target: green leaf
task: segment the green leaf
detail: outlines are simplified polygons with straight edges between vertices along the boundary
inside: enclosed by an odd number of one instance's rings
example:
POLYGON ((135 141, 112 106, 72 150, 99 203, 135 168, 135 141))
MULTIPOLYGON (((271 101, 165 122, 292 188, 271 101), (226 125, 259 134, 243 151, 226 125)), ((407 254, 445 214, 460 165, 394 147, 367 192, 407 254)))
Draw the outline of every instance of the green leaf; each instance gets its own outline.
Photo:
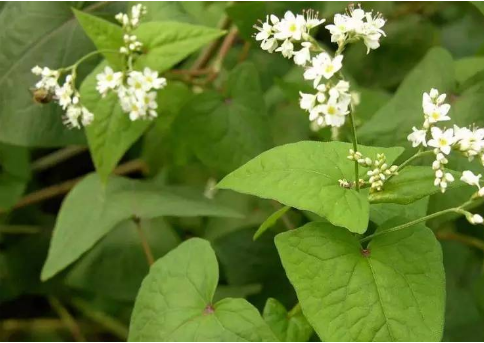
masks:
MULTIPOLYGON (((379 192, 371 192, 369 196, 370 203, 384 203, 409 204, 430 195, 441 192, 440 187, 434 186, 435 172, 431 167, 415 166, 408 166, 398 173, 400 174, 393 177, 385 183, 383 190, 379 192)), ((455 181, 448 184, 449 189, 464 185, 459 179, 459 173, 447 170, 445 170, 454 176, 455 181)))
POLYGON ((480 72, 484 71, 484 57, 467 57, 455 61, 454 64, 456 81, 460 84, 462 84, 469 79, 480 72))
POLYGON ((96 174, 91 174, 85 178, 68 194, 61 207, 56 223, 48 256, 41 275, 42 280, 48 279, 75 261, 83 254, 121 222, 135 217, 147 219, 165 216, 240 216, 237 212, 209 201, 201 196, 197 198, 181 195, 175 190, 158 187, 152 183, 133 180, 114 176, 104 185, 96 174))
POLYGON ((182 110, 182 114, 177 121, 177 127, 199 159, 207 166, 227 172, 231 171, 272 146, 268 119, 257 72, 253 64, 249 63, 243 63, 236 67, 230 74, 226 85, 228 93, 224 96, 214 91, 209 91, 193 97, 182 110))
POLYGON ((267 6, 265 2, 251 1, 253 2, 238 2, 233 4, 229 7, 227 7, 226 12, 228 16, 232 19, 234 23, 237 27, 242 37, 247 41, 252 42, 254 38, 252 37, 257 30, 253 27, 258 21, 263 19, 267 14, 267 6))
POLYGON ((254 240, 258 239, 264 232, 276 224, 276 222, 291 208, 288 206, 284 206, 272 214, 261 224, 256 232, 253 237, 254 240))
POLYGON ((17 202, 24 192, 27 184, 30 179, 30 170, 29 153, 27 149, 20 147, 0 143, 0 211, 8 210, 17 202))
MULTIPOLYGON (((350 143, 306 141, 277 147, 263 153, 227 176, 218 184, 219 188, 231 189, 240 192, 275 200, 285 205, 299 209, 311 211, 325 218, 332 223, 346 228, 353 232, 362 233, 366 231, 369 217, 369 206, 367 195, 363 192, 359 193, 352 189, 343 188, 339 184, 339 179, 354 180, 354 162, 347 160, 348 152, 353 147, 350 143)), ((390 164, 403 152, 403 148, 383 148, 360 146, 359 150, 364 155, 374 159, 378 153, 385 153, 390 164)), ((361 177, 366 173, 366 168, 360 168, 361 177)))
POLYGON ((114 53, 104 52, 102 53, 112 67, 118 70, 123 70, 123 57, 119 52, 119 48, 124 45, 122 27, 95 16, 73 9, 73 11, 79 23, 87 35, 95 45, 98 50, 112 50, 114 53))
POLYGON ((424 198, 416 201, 411 204, 405 205, 390 203, 371 204, 370 209, 370 220, 376 224, 381 225, 385 222, 395 217, 403 217, 409 220, 409 221, 418 219, 423 217, 427 215, 427 213, 429 202, 429 196, 424 198))
POLYGON ((410 144, 407 139, 408 134, 410 133, 413 126, 419 127, 423 124, 422 99, 422 94, 429 91, 432 88, 436 88, 442 93, 446 93, 453 89, 454 83, 454 69, 452 57, 447 51, 441 48, 432 48, 423 59, 406 77, 391 100, 384 106, 367 122, 361 128, 358 132, 359 139, 363 144, 385 146, 392 146, 396 145, 410 148, 410 144))
MULTIPOLYGON (((346 230, 322 223, 313 222, 299 229, 280 234, 276 238, 276 244, 288 277, 295 288, 304 314, 322 340, 327 341, 439 341, 442 337, 445 303, 445 280, 441 249, 432 232, 422 224, 376 237, 369 244, 367 250, 363 250, 357 238, 346 230)), ((398 225, 401 221, 390 221, 381 230, 398 225)))
POLYGON ((300 310, 294 313, 288 312, 284 306, 280 302, 273 298, 269 298, 267 301, 263 311, 263 318, 268 324, 281 342, 307 342, 314 331, 300 310))
MULTIPOLYGON (((134 302, 143 278, 148 274, 149 269, 137 229, 137 225, 132 221, 123 221, 104 237, 90 250, 77 261, 69 272, 65 280, 69 286, 122 301, 134 302)), ((149 220, 141 220, 140 225, 153 254, 156 259, 164 255, 177 246, 181 241, 180 237, 166 222, 162 217, 149 220)))
POLYGON ((136 70, 148 67, 159 72, 165 71, 178 63, 211 41, 223 35, 225 33, 217 29, 177 22, 150 22, 143 23, 133 32, 143 44, 143 49, 145 53, 138 57, 135 66, 136 70))
MULTIPOLYGON (((11 144, 26 146, 62 146, 72 144, 84 143, 83 131, 75 130, 69 130, 63 125, 61 117, 63 113, 62 109, 55 104, 40 105, 33 102, 29 88, 33 87, 39 78, 31 73, 31 69, 36 65, 45 66, 54 69, 71 65, 87 53, 93 50, 92 44, 80 29, 70 7, 73 3, 53 2, 44 3, 28 2, 10 2, 5 5, 0 15, 0 25, 2 29, 0 36, 1 51, 0 56, 0 120, 0 141, 11 144)), ((111 3, 90 3, 83 9, 87 12, 100 11, 111 13, 120 5, 111 3)))
POLYGON ((94 120, 90 125, 85 128, 91 154, 93 160, 97 171, 104 183, 110 174, 129 147, 134 144, 152 122, 148 120, 144 120, 130 121, 128 114, 124 113, 120 106, 117 94, 112 92, 103 98, 96 89, 96 75, 101 72, 108 63, 104 62, 99 65, 84 81, 80 89, 81 96, 83 105, 87 107, 94 115, 94 120))
POLYGON ((158 261, 152 266, 149 274, 143 282, 135 304, 130 324, 129 341, 275 341, 275 337, 256 309, 244 299, 227 298, 213 304, 213 298, 218 282, 218 269, 216 257, 208 242, 197 238, 193 238, 183 243, 177 248, 158 261))

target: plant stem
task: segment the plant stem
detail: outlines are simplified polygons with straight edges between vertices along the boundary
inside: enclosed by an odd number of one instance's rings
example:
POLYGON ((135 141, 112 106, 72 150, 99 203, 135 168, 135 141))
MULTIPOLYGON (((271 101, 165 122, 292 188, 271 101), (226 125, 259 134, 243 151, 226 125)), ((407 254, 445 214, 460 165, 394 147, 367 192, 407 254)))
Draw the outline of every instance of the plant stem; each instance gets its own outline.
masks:
POLYGON ((74 69, 74 70, 77 69, 78 66, 86 60, 96 55, 106 53, 112 53, 121 54, 119 51, 111 49, 105 49, 103 50, 98 50, 91 52, 87 54, 81 58, 75 63, 72 65, 65 68, 62 68, 59 70, 64 71, 68 71, 74 69))
POLYGON ((398 167, 397 172, 401 170, 407 166, 408 164, 421 157, 427 155, 432 154, 433 152, 432 150, 428 150, 426 151, 420 151, 415 154, 405 161, 399 166, 398 167))
POLYGON ((392 228, 383 231, 377 232, 373 234, 360 239, 360 243, 363 243, 373 239, 374 238, 383 235, 401 230, 429 220, 449 213, 460 213, 464 212, 462 206, 457 208, 452 208, 440 211, 426 216, 412 221, 392 228))
POLYGON ((65 326, 71 333, 74 339, 79 342, 85 342, 86 340, 79 327, 79 326, 73 317, 66 308, 57 298, 53 297, 49 297, 49 302, 52 308, 58 315, 61 320, 65 326))
POLYGON ((141 219, 137 217, 133 217, 133 222, 135 223, 138 234, 140 238, 141 243, 149 266, 151 266, 154 262, 154 257, 148 242, 144 233, 141 226, 141 219))
POLYGON ((58 164, 63 162, 68 159, 81 153, 87 150, 87 147, 83 146, 76 146, 76 145, 60 149, 52 153, 42 157, 34 161, 31 166, 32 171, 36 171, 37 172, 45 170, 58 164))
POLYGON ((113 334, 122 341, 126 340, 128 336, 128 330, 121 322, 94 308, 87 302, 82 299, 78 298, 73 298, 71 301, 72 305, 77 309, 85 316, 95 322, 103 326, 107 330, 113 334))
POLYGON ((36 234, 41 232, 41 228, 37 226, 21 225, 0 225, 0 234, 36 234))
MULTIPOLYGON (((349 115, 349 119, 352 131, 353 139, 352 141, 353 145, 353 149, 355 153, 358 151, 358 142, 357 138, 356 129, 353 112, 353 108, 351 108, 349 115)), ((360 190, 359 177, 359 166, 358 161, 354 160, 355 170, 355 187, 357 192, 361 191, 360 190)))
POLYGON ((477 238, 461 234, 454 232, 437 232, 435 235, 438 240, 451 240, 460 242, 469 246, 471 246, 481 250, 482 251, 484 251, 484 241, 481 240, 477 238))

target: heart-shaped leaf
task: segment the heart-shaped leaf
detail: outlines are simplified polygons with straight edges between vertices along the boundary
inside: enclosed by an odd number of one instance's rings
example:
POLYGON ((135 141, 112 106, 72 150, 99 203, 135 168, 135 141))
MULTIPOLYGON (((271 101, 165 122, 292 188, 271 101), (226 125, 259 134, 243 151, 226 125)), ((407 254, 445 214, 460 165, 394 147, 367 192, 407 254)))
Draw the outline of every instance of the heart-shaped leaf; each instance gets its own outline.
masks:
MULTIPOLYGON (((323 223, 312 222, 299 229, 280 234, 276 238, 276 244, 288 277, 295 288, 304 314, 322 340, 327 341, 439 341, 442 337, 445 303, 445 279, 441 248, 431 231, 422 224, 375 237, 364 250, 356 237, 346 230, 323 223)), ((392 220, 378 230, 383 230, 401 224, 401 220, 392 220)))
MULTIPOLYGON (((344 227, 353 232, 362 233, 366 231, 369 218, 369 202, 365 192, 360 192, 340 186, 339 180, 345 179, 352 182, 355 178, 354 169, 354 163, 346 159, 352 144, 339 142, 322 142, 304 141, 274 148, 261 154, 224 178, 218 185, 219 188, 231 189, 240 192, 276 200, 288 206, 310 211, 324 217, 333 224, 344 227)), ((403 148, 383 148, 360 146, 359 150, 363 155, 374 159, 378 153, 385 153, 388 163, 392 163, 402 152, 403 148)), ((360 168, 361 176, 366 172, 366 168, 360 168)))
POLYGON ((213 304, 213 299, 218 282, 219 273, 215 254, 207 241, 197 238, 193 238, 183 243, 158 261, 152 266, 149 274, 142 283, 134 308, 130 324, 129 341, 276 341, 275 336, 254 307, 244 299, 227 298, 213 304))

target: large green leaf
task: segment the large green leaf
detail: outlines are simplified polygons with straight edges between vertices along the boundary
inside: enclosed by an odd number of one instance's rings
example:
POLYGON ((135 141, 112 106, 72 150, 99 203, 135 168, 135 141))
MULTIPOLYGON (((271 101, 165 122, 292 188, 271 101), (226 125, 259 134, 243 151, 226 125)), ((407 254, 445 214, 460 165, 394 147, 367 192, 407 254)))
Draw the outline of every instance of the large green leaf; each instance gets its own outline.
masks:
MULTIPOLYGON (((133 302, 143 279, 148 273, 149 269, 137 229, 136 224, 132 221, 123 221, 104 237, 89 251, 76 262, 67 276, 66 281, 69 286, 85 290, 119 300, 133 302)), ((177 246, 181 241, 179 236, 166 222, 162 217, 149 220, 141 220, 140 224, 155 259, 159 258, 177 246)))
POLYGON ((218 282, 218 269, 216 257, 208 242, 197 238, 193 238, 183 243, 177 248, 158 261, 152 266, 149 274, 143 282, 134 307, 130 326, 129 341, 276 341, 275 337, 256 309, 249 303, 242 299, 227 298, 213 304, 213 298, 218 282))
POLYGON ((245 63, 236 67, 230 74, 226 84, 227 90, 226 94, 222 95, 214 91, 208 91, 192 98, 182 110, 182 114, 178 119, 177 126, 199 159, 208 166, 227 172, 231 171, 272 146, 270 135, 270 129, 257 71, 252 63, 245 63))
MULTIPOLYGON (((139 138, 146 130, 152 122, 145 120, 131 121, 126 113, 122 111, 116 94, 112 93, 104 98, 95 90, 96 76, 107 65, 103 63, 96 68, 83 83, 81 87, 81 97, 84 105, 92 111, 95 119, 92 124, 86 128, 86 132, 91 153, 97 170, 104 181, 125 153, 139 138)), ((221 35, 222 31, 210 28, 173 22, 151 22, 140 25, 136 32, 139 40, 144 44, 144 54, 139 57, 135 63, 135 69, 141 70, 144 66, 161 72, 165 71, 211 40, 221 35)), ((162 111, 163 103, 158 110, 162 111)))
MULTIPOLYGON (((422 224, 374 238, 364 251, 356 237, 346 230, 322 223, 310 223, 299 229, 280 234, 276 238, 276 245, 288 276, 295 288, 304 314, 322 340, 327 341, 440 341, 442 335, 445 304, 445 280, 441 249, 432 232, 422 224)), ((383 229, 397 225, 401 221, 391 221, 383 229)))
POLYGON ((124 113, 119 104, 118 95, 112 92, 103 99, 96 89, 96 75, 101 72, 108 63, 104 62, 99 65, 84 81, 80 90, 83 105, 87 107, 94 115, 94 121, 85 129, 91 154, 93 160, 97 171, 103 181, 107 180, 109 175, 116 166, 118 162, 131 145, 135 143, 143 133, 150 125, 151 121, 147 120, 130 121, 128 114, 124 113))
POLYGON ((395 217, 403 217, 409 220, 415 220, 426 216, 428 208, 429 202, 429 197, 424 198, 416 201, 411 204, 405 205, 390 203, 370 204, 370 220, 379 226, 385 222, 395 217))
POLYGON ((44 280, 50 278, 76 260, 122 221, 135 217, 147 219, 164 216, 239 216, 237 212, 209 201, 201 196, 197 197, 181 195, 176 191, 165 188, 161 188, 151 183, 132 180, 120 177, 111 177, 105 185, 96 174, 91 174, 82 180, 68 195, 63 203, 58 216, 47 260, 44 266, 41 277, 44 280))
MULTIPOLYGON (((305 141, 277 147, 263 153, 227 176, 219 183, 218 187, 276 200, 288 206, 310 211, 322 216, 335 225, 344 227, 353 232, 362 233, 366 231, 369 217, 369 204, 367 196, 364 192, 359 193, 355 190, 342 187, 338 184, 340 179, 355 180, 354 163, 347 158, 351 144, 339 142, 322 142, 305 141)), ((386 153, 388 163, 392 163, 402 152, 403 148, 383 148, 360 146, 359 150, 364 155, 374 159, 378 153, 386 153)), ((360 168, 361 176, 366 172, 365 168, 360 168)))
POLYGON ((124 45, 123 36, 123 32, 121 27, 96 16, 73 9, 74 13, 78 21, 85 32, 95 45, 98 50, 112 50, 112 52, 103 53, 106 59, 112 67, 118 70, 122 70, 123 66, 123 56, 119 52, 119 48, 124 45))
POLYGON ((267 301, 263 311, 263 317, 280 341, 285 342, 307 342, 314 331, 300 310, 293 313, 287 311, 285 307, 280 302, 273 298, 269 298, 267 301))
POLYGON ((30 178, 29 154, 26 148, 0 143, 0 210, 8 210, 13 206, 23 193, 30 178))
MULTIPOLYGON (((427 196, 441 192, 440 187, 434 186, 435 172, 431 167, 415 166, 410 166, 405 168, 396 176, 392 177, 389 181, 385 183, 383 191, 377 192, 372 192, 369 196, 370 203, 385 203, 408 204, 412 203, 427 196)), ((456 181, 449 183, 449 189, 464 185, 459 179, 459 173, 450 171, 451 175, 452 173, 456 181)))
POLYGON ((177 22, 148 22, 140 25, 134 32, 143 44, 143 49, 144 53, 137 59, 135 66, 140 69, 146 67, 162 72, 167 70, 181 61, 208 43, 224 34, 224 32, 217 29, 201 26, 177 22))
POLYGON ((452 57, 448 52, 441 48, 432 48, 423 59, 406 77, 391 100, 376 113, 358 132, 359 139, 364 144, 384 146, 392 146, 397 145, 406 147, 410 147, 407 137, 411 131, 413 126, 420 127, 424 120, 422 105, 422 94, 429 91, 432 88, 436 88, 443 93, 451 91, 454 85, 454 69, 452 57))
MULTIPOLYGON (((54 104, 40 105, 33 103, 29 88, 36 84, 37 77, 31 73, 31 68, 36 65, 47 66, 54 69, 71 65, 93 48, 92 44, 79 27, 71 10, 72 3, 54 2, 39 3, 33 2, 8 2, 0 14, 0 25, 2 29, 0 33, 0 97, 0 141, 12 144, 27 146, 60 146, 84 142, 83 133, 77 130, 69 130, 63 125, 61 117, 63 112, 60 107, 54 104)), ((120 3, 91 3, 83 9, 88 12, 101 11, 108 13, 119 9, 120 3)))

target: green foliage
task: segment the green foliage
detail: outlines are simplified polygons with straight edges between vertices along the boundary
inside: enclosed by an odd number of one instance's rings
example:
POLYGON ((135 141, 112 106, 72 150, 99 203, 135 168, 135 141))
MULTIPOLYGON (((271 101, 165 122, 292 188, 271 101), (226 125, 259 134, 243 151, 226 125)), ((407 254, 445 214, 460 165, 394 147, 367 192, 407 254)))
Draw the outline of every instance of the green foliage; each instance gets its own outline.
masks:
MULTIPOLYGON (((281 234, 275 240, 285 269, 296 290, 304 314, 322 340, 331 341, 440 341, 442 335, 445 304, 445 279, 442 261, 442 252, 435 238, 430 230, 421 225, 376 237, 364 251, 357 239, 346 230, 322 223, 310 223, 300 229, 281 234), (332 282, 325 282, 330 274, 332 282)), ((379 228, 384 230, 400 222, 392 221, 379 228)))
MULTIPOLYGON (((354 180, 354 163, 347 159, 351 144, 339 142, 330 142, 324 143, 307 141, 280 146, 263 153, 227 176, 218 184, 219 188, 230 189, 240 192, 276 200, 288 206, 313 212, 325 218, 332 223, 346 228, 353 232, 362 233, 366 231, 369 218, 369 204, 367 196, 364 192, 359 193, 353 189, 347 189, 339 185, 339 179, 354 180)), ((359 149, 363 155, 374 159, 377 153, 385 153, 388 163, 392 163, 402 152, 402 148, 379 148, 360 146, 359 149)), ((365 168, 360 168, 360 176, 366 173, 365 168)))
POLYGON ((105 185, 97 175, 92 174, 81 181, 66 198, 59 213, 47 260, 44 266, 41 278, 45 280, 53 276, 76 260, 121 222, 135 218, 147 219, 166 216, 240 216, 237 212, 212 203, 200 197, 180 195, 178 191, 156 187, 154 184, 112 176, 105 185), (67 244, 71 249, 63 249, 67 244))
POLYGON ((253 64, 245 63, 235 68, 230 74, 227 81, 225 95, 212 91, 205 92, 193 97, 182 110, 182 115, 177 119, 179 128, 190 147, 201 161, 209 167, 226 172, 231 171, 272 146, 270 137, 268 120, 260 86, 259 77, 253 64))
POLYGON ((276 223, 290 208, 289 206, 284 206, 272 214, 260 225, 253 238, 255 240, 259 238, 263 233, 275 225, 276 223))
POLYGON ((216 257, 208 242, 201 239, 191 239, 180 246, 155 263, 152 267, 148 276, 143 282, 134 307, 130 328, 129 341, 276 341, 275 337, 256 309, 243 299, 227 298, 216 303, 212 302, 219 276, 216 257))
POLYGON ((0 144, 0 210, 8 210, 15 204, 23 193, 30 178, 29 167, 29 154, 27 149, 6 144, 0 144))
POLYGON ((85 80, 82 85, 80 91, 83 103, 95 115, 93 123, 85 129, 92 157, 98 173, 103 181, 106 182, 110 174, 129 147, 136 142, 149 126, 150 122, 146 120, 140 120, 132 123, 127 114, 123 112, 118 102, 118 95, 112 92, 103 99, 96 89, 96 75, 102 71, 107 64, 102 62, 85 80))
POLYGON ((264 320, 265 320, 281 342, 307 342, 313 333, 313 329, 312 328, 298 307, 288 312, 284 306, 280 302, 273 298, 269 298, 264 308, 263 315, 264 320))
POLYGON ((97 49, 101 51, 106 50, 112 50, 103 54, 110 66, 119 70, 123 68, 123 57, 118 52, 119 47, 123 45, 123 35, 121 27, 98 17, 73 9, 76 18, 79 23, 88 36, 95 45, 97 49))
MULTIPOLYGON (((385 183, 384 189, 380 192, 374 192, 369 194, 369 199, 371 203, 385 203, 410 204, 418 200, 433 194, 440 192, 440 189, 433 184, 435 177, 435 171, 430 167, 410 166, 405 168, 396 176, 385 183)), ((452 171, 446 171, 451 173, 457 181, 449 184, 449 189, 450 189, 464 185, 461 181, 458 180, 460 174, 452 171)))

